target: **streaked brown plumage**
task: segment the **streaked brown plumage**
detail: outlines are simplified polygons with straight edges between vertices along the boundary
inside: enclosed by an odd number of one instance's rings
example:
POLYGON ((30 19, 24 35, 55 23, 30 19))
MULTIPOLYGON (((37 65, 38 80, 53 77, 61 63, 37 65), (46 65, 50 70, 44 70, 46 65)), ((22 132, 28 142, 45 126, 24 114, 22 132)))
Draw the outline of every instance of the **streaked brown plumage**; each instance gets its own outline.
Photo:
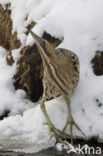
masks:
POLYGON ((43 95, 41 104, 41 108, 44 114, 47 121, 48 125, 50 129, 53 133, 55 135, 56 139, 58 139, 63 136, 68 136, 64 132, 69 123, 70 125, 70 129, 71 135, 70 137, 73 144, 72 127, 73 125, 80 131, 84 134, 81 130, 77 125, 73 119, 71 114, 70 103, 70 99, 72 95, 73 91, 77 84, 79 79, 79 61, 77 55, 70 51, 71 50, 61 49, 63 48, 54 49, 48 41, 43 39, 39 37, 31 31, 30 32, 31 34, 35 40, 35 42, 38 48, 40 54, 42 58, 44 71, 43 84, 43 90, 44 88, 43 95), (44 102, 53 98, 55 98, 62 95, 63 96, 68 108, 68 115, 66 123, 62 131, 56 129, 50 120, 46 110, 45 107, 44 102))
POLYGON ((79 61, 77 56, 72 52, 68 50, 60 48, 57 49, 55 49, 55 52, 57 56, 58 57, 54 59, 54 56, 49 62, 49 60, 45 63, 44 64, 44 71, 43 86, 44 90, 43 97, 44 102, 46 100, 51 100, 49 99, 55 98, 61 95, 67 95, 70 99, 72 95, 72 93, 78 82, 79 78, 79 61))

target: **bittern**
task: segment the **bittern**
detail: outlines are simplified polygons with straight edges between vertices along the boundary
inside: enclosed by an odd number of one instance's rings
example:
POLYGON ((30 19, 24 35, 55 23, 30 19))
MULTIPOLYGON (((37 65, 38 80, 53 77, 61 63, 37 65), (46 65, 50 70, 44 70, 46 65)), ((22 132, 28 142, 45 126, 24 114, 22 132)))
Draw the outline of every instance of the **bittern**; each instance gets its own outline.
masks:
POLYGON ((70 135, 71 141, 73 144, 72 128, 73 124, 82 134, 84 134, 74 120, 71 113, 70 103, 70 99, 75 88, 78 82, 79 78, 79 61, 77 55, 72 52, 72 51, 60 48, 56 49, 46 40, 38 36, 34 33, 31 30, 30 32, 32 36, 35 40, 36 45, 41 56, 43 63, 44 72, 43 81, 43 94, 41 102, 41 109, 47 121, 48 127, 49 125, 50 130, 54 135, 57 139, 62 137, 63 136, 67 134, 65 133, 64 133, 68 125, 70 125, 70 135), (56 128, 51 121, 47 112, 45 106, 44 102, 53 98, 60 97, 58 96, 63 96, 64 99, 67 105, 68 110, 68 114, 65 126, 64 127, 61 131, 56 128))

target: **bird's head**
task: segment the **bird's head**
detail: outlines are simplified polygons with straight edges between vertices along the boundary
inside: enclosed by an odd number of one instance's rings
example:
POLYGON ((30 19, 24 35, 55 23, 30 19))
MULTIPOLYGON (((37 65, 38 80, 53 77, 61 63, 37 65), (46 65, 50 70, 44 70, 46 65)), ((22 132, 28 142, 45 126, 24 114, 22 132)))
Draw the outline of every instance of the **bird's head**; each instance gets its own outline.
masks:
POLYGON ((32 36, 35 40, 36 45, 38 49, 43 61, 45 62, 46 61, 47 62, 48 60, 48 62, 53 59, 55 60, 57 57, 55 52, 55 48, 46 40, 38 36, 34 33, 31 31, 30 32, 32 36))

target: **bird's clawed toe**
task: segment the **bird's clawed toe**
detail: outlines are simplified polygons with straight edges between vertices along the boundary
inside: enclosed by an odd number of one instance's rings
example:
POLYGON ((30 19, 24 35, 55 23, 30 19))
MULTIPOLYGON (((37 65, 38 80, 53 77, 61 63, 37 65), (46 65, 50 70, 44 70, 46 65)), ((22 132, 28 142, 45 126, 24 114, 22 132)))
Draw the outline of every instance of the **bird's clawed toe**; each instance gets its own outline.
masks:
POLYGON ((72 124, 71 122, 72 126, 74 125, 82 134, 82 135, 86 137, 86 135, 84 133, 76 123, 72 118, 72 124))
POLYGON ((81 130, 72 117, 71 118, 69 122, 69 118, 66 123, 66 124, 61 132, 64 133, 68 125, 70 126, 70 134, 71 144, 73 144, 73 136, 72 132, 73 126, 77 128, 82 134, 82 135, 86 137, 86 136, 82 130, 81 130))
POLYGON ((61 139, 69 139, 72 137, 70 135, 60 130, 55 127, 53 126, 55 125, 50 125, 48 124, 49 129, 50 133, 50 138, 48 139, 50 139, 54 136, 56 138, 56 142, 64 143, 65 142, 61 139))

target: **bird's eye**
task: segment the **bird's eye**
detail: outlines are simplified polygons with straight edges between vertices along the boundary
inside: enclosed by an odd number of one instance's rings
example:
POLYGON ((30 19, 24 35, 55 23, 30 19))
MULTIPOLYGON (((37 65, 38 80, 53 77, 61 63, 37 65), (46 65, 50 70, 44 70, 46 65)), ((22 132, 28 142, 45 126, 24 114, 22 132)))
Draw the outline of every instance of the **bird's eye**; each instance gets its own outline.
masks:
POLYGON ((74 55, 73 57, 72 55, 72 59, 75 59, 74 55))
POLYGON ((74 60, 73 63, 75 66, 77 64, 74 60))

